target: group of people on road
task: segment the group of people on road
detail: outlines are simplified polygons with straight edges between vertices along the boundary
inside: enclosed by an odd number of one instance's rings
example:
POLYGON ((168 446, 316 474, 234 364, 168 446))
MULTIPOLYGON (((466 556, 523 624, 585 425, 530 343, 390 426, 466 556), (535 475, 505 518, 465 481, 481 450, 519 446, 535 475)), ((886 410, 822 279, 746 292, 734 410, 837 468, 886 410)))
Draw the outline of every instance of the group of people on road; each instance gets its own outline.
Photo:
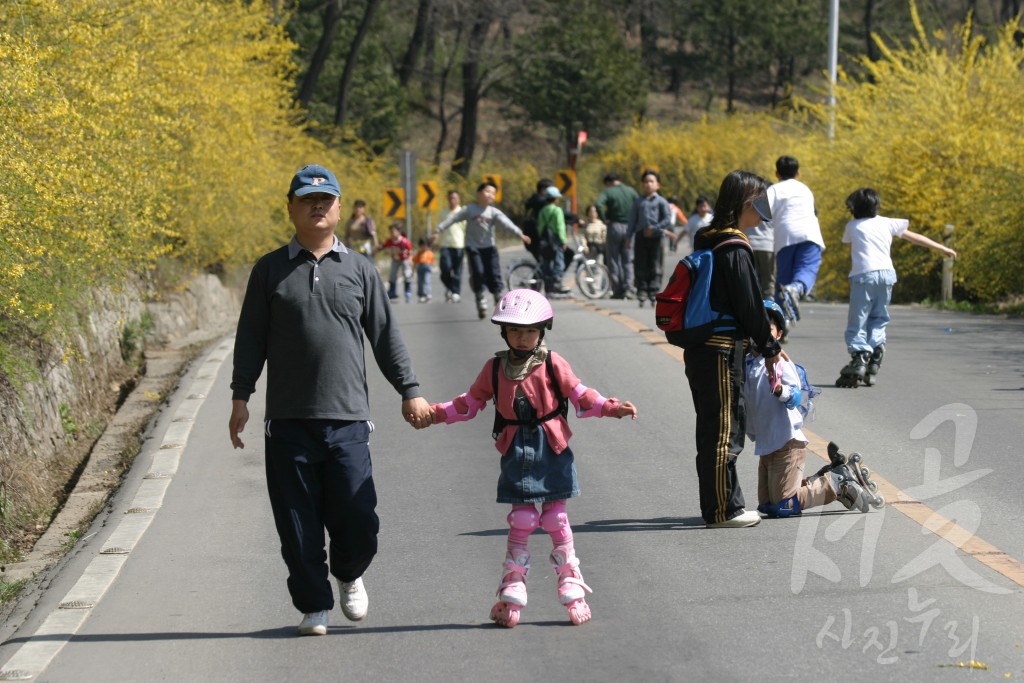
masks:
MULTIPOLYGON (((487 315, 486 290, 496 297, 491 317, 507 347, 485 363, 468 390, 448 402, 429 404, 424 398, 390 306, 390 296, 372 263, 338 238, 341 189, 332 171, 313 164, 299 170, 290 181, 287 210, 295 231, 290 243, 261 257, 252 269, 238 321, 231 386, 230 438, 235 448, 245 448, 241 436, 249 419, 248 402, 266 366, 266 412, 263 425, 268 492, 288 574, 287 586, 294 606, 303 615, 297 631, 304 635, 324 635, 336 599, 328 577, 335 576, 343 615, 353 621, 365 618, 369 601, 362 577, 377 551, 378 520, 369 446, 370 420, 364 349, 367 340, 377 366, 401 397, 401 416, 416 429, 472 419, 491 400, 495 408, 494 436, 501 459, 497 501, 511 506, 502 579, 490 618, 503 627, 515 627, 525 604, 530 555, 526 539, 538 527, 550 535, 558 596, 574 625, 592 618, 565 504, 580 493, 566 419, 570 402, 579 417, 637 417, 636 405, 604 396, 581 382, 565 359, 548 348, 544 334, 553 328, 554 311, 547 297, 525 288, 503 293, 494 232, 498 226, 531 245, 532 239, 493 205, 495 186, 482 182, 474 203, 459 208, 457 194, 449 196, 450 212, 439 225, 443 281, 457 269, 465 249, 481 319, 487 315), (444 235, 464 229, 464 246, 444 235)), ((715 309, 729 315, 734 324, 684 348, 685 370, 696 414, 696 464, 701 514, 708 529, 757 525, 762 515, 746 508, 735 465, 747 432, 756 439, 759 457, 758 511, 768 517, 788 516, 838 499, 848 508, 866 509, 852 477, 826 471, 804 481, 801 476, 807 442, 801 431, 807 384, 780 346, 786 325, 783 305, 765 297, 748 231, 793 211, 800 189, 773 190, 764 177, 736 170, 723 179, 712 212, 699 204, 695 213, 711 222, 693 234, 693 248, 714 250, 709 298, 715 309)), ((609 268, 617 273, 615 296, 626 297, 634 247, 638 253, 634 296, 651 298, 660 286, 661 249, 671 224, 668 203, 658 195, 659 175, 650 169, 643 174, 643 198, 611 173, 590 219, 602 221, 609 268)), ((894 234, 955 257, 955 252, 907 230, 907 222, 878 216, 881 201, 876 191, 862 187, 847 200, 854 217, 843 236, 853 247, 857 297, 851 296, 851 327, 856 307, 858 328, 846 331, 848 344, 884 345, 885 310, 894 280, 887 248, 894 234)), ((794 249, 783 273, 810 292, 816 271, 813 233, 783 242, 794 249)), ((373 227, 354 214, 345 236, 375 241, 373 227)), ((408 240, 394 231, 381 248, 409 250, 408 240)), ((457 279, 445 281, 453 298, 459 295, 457 279)))

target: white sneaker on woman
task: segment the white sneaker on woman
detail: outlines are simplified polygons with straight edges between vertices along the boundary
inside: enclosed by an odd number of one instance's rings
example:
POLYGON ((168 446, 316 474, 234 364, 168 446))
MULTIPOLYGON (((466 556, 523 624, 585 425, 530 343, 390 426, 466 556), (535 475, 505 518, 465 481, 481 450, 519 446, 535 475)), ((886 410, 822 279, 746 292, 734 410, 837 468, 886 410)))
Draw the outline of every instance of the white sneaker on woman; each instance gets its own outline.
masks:
POLYGON ((338 579, 338 583, 340 594, 340 606, 345 617, 351 621, 358 621, 363 619, 367 615, 368 609, 368 596, 361 578, 358 578, 351 582, 345 582, 338 579))
POLYGON ((735 528, 756 526, 760 522, 761 518, 757 511, 748 511, 744 510, 742 513, 730 519, 720 522, 706 524, 706 528, 735 528))

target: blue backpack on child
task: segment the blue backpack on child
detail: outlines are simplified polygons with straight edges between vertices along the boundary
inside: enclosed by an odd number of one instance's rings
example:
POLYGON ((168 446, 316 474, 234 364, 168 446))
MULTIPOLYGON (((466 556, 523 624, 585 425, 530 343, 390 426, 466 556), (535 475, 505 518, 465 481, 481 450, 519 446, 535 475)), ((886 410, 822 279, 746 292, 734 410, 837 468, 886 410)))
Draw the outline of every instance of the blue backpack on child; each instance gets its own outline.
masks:
POLYGON ((809 383, 806 371, 804 367, 798 363, 793 362, 800 380, 800 391, 802 396, 796 408, 801 414, 807 422, 814 420, 815 416, 815 407, 813 402, 813 398, 820 394, 821 390, 817 387, 809 383))
POLYGON ((750 251, 749 243, 743 238, 734 238, 722 242, 709 249, 696 250, 678 263, 665 289, 656 296, 655 321, 658 328, 665 332, 667 341, 676 346, 685 347, 702 343, 715 333, 736 330, 736 321, 732 316, 713 309, 710 302, 710 290, 715 250, 727 245, 741 245, 750 251))

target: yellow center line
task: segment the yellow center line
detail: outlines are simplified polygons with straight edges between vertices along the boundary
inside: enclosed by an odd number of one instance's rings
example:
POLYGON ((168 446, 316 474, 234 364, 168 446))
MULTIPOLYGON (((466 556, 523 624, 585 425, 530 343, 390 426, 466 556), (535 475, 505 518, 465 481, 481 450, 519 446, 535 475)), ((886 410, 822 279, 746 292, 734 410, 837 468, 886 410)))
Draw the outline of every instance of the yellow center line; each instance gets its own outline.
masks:
MULTIPOLYGON (((966 554, 1020 586, 1024 586, 1024 563, 933 510, 878 474, 877 470, 871 468, 871 478, 877 485, 877 492, 885 497, 887 505, 954 546, 966 554)), ((683 349, 670 344, 666 341, 663 333, 652 327, 618 311, 609 310, 588 302, 573 300, 580 307, 609 317, 638 334, 677 361, 683 363, 683 349)), ((807 450, 828 463, 827 440, 804 428, 802 429, 809 442, 807 450)))

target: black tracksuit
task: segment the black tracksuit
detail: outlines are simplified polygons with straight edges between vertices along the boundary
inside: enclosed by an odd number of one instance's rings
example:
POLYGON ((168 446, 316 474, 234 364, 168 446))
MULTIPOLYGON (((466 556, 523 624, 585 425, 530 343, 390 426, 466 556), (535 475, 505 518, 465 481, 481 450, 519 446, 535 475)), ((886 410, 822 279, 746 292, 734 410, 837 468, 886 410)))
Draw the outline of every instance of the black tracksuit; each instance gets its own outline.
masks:
MULTIPOLYGON (((746 340, 752 339, 767 357, 773 357, 781 351, 778 342, 772 337, 769 320, 763 304, 751 250, 738 244, 723 247, 715 252, 709 301, 715 310, 733 315, 737 322, 737 330, 714 335, 701 344, 688 346, 684 352, 685 368, 696 412, 696 459, 702 516, 707 523, 722 522, 742 514, 745 503, 736 472, 735 462, 744 445, 743 357, 746 340)), ((733 228, 713 230, 709 227, 699 231, 694 239, 694 250, 711 248, 722 241, 743 236, 743 232, 733 228)))

